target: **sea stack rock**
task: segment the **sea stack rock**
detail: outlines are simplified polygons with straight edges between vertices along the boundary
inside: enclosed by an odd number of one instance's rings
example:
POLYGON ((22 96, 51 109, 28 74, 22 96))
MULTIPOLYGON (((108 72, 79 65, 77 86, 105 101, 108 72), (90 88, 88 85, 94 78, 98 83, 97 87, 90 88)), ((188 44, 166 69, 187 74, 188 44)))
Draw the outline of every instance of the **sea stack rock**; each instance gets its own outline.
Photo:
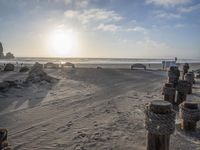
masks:
POLYGON ((0 59, 11 59, 15 58, 13 54, 10 52, 6 53, 6 55, 4 56, 2 43, 0 41, 0 59))
POLYGON ((11 59, 15 58, 13 54, 9 52, 7 53, 6 54, 5 58, 7 59, 11 59))
POLYGON ((4 58, 3 49, 2 43, 0 41, 0 59, 3 58, 4 58))

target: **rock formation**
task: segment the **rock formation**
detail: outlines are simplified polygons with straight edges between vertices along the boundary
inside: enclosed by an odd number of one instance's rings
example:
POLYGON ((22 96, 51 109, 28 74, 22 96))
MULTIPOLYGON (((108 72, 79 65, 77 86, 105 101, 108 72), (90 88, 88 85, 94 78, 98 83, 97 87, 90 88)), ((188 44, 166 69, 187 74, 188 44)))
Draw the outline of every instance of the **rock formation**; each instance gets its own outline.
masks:
POLYGON ((14 57, 15 56, 11 53, 9 52, 5 54, 7 55, 4 56, 2 43, 0 41, 0 59, 13 59, 14 57))
POLYGON ((3 49, 2 43, 0 41, 0 59, 3 58, 4 58, 3 49))
POLYGON ((11 53, 10 52, 6 53, 6 54, 5 58, 8 59, 13 59, 14 57, 15 56, 11 53))
POLYGON ((49 76, 48 76, 46 72, 44 72, 43 67, 43 65, 36 62, 29 72, 28 76, 26 80, 28 82, 36 83, 39 82, 43 81, 52 82, 54 78, 49 76))

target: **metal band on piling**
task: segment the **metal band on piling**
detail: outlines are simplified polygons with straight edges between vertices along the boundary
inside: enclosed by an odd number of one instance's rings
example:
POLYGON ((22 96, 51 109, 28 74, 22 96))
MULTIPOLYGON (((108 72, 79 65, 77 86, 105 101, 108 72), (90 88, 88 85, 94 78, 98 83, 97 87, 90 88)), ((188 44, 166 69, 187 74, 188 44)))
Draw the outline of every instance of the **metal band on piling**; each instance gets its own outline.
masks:
POLYGON ((196 124, 198 120, 199 122, 200 118, 200 109, 198 107, 198 103, 192 102, 185 102, 179 105, 179 113, 181 120, 181 128, 187 131, 191 130, 195 130, 196 128, 196 124))
POLYGON ((178 91, 176 104, 178 105, 185 101, 186 101, 187 94, 189 90, 190 84, 188 81, 183 80, 179 80, 177 87, 177 91, 178 91))
POLYGON ((172 83, 165 83, 165 86, 163 88, 163 92, 162 93, 164 96, 164 100, 169 102, 173 104, 175 103, 175 95, 176 91, 175 88, 174 88, 172 83))
POLYGON ((175 113, 173 112, 169 114, 157 114, 152 112, 147 109, 148 110, 145 110, 146 117, 145 120, 145 127, 150 133, 158 135, 168 135, 173 133, 175 129, 175 113))
POLYGON ((147 137, 147 150, 169 150, 170 136, 174 131, 175 129, 175 114, 172 110, 172 106, 169 102, 161 100, 154 100, 156 101, 152 101, 147 107, 146 105, 145 114, 145 128, 146 128, 148 132, 147 137))
POLYGON ((188 81, 188 85, 189 83, 188 87, 189 85, 188 94, 192 94, 192 87, 194 80, 193 75, 190 71, 189 73, 185 74, 185 80, 188 81))

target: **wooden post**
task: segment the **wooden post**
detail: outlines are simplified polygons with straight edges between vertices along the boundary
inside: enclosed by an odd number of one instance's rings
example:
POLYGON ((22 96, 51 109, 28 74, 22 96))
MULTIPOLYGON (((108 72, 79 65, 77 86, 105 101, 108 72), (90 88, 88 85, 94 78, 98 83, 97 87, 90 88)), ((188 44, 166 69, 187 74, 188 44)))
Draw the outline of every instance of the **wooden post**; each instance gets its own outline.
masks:
POLYGON ((196 119, 196 116, 192 116, 190 117, 189 115, 189 119, 190 118, 188 121, 184 116, 183 111, 181 109, 182 109, 186 108, 185 109, 193 111, 191 110, 198 110, 198 104, 194 102, 183 102, 185 103, 181 104, 181 107, 184 107, 182 108, 180 108, 181 126, 181 130, 182 129, 186 131, 188 131, 195 130, 196 128, 196 124, 198 120, 198 119, 195 121, 196 120, 192 121, 190 119, 192 118, 195 117, 196 119))
POLYGON ((178 105, 185 101, 186 101, 188 90, 188 85, 189 85, 187 81, 183 80, 179 80, 177 88, 177 92, 178 91, 176 104, 178 105))
POLYGON ((173 71, 172 70, 168 70, 168 83, 172 83, 174 87, 175 78, 175 75, 173 71))
POLYGON ((180 73, 179 69, 175 66, 171 66, 169 71, 168 72, 168 83, 172 83, 174 88, 178 87, 177 86, 180 74, 180 73))
POLYGON ((172 83, 165 83, 165 86, 163 88, 164 100, 170 102, 171 104, 175 104, 175 95, 176 91, 175 88, 174 88, 172 83))
POLYGON ((193 80, 194 82, 193 74, 192 73, 188 73, 186 74, 185 75, 185 80, 188 81, 189 85, 189 89, 187 94, 192 94, 192 90, 193 80))
MULTIPOLYGON (((152 131, 147 127, 148 132, 147 137, 147 150, 169 150, 170 136, 170 135, 173 131, 168 134, 158 134, 152 133, 152 131)), ((147 110, 150 112, 152 112, 159 115, 164 114, 162 115, 170 114, 168 115, 172 114, 172 105, 168 102, 160 100, 155 100, 157 101, 153 101, 147 106, 147 110)), ((155 130, 156 130, 161 126, 156 126, 155 124, 155 130)), ((172 120, 172 125, 176 124, 175 123, 175 121, 173 122, 172 120)), ((171 119, 175 120, 175 116, 171 119)), ((148 122, 146 122, 146 126, 148 126, 148 122)), ((148 119, 152 120, 152 118, 145 118, 148 119)), ((149 115, 145 116, 148 117, 148 116, 149 115)))

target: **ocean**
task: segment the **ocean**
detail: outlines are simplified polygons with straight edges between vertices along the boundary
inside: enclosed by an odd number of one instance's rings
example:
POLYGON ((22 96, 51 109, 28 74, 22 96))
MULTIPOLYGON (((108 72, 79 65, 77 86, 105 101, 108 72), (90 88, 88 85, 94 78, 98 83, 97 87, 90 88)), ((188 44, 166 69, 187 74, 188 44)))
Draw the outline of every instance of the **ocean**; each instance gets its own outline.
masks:
MULTIPOLYGON (((7 60, 4 59, 0 60, 1 65, 3 63, 4 63, 25 64, 33 64, 36 62, 40 62, 38 63, 44 64, 48 62, 51 62, 59 64, 67 62, 70 62, 76 64, 132 64, 136 63, 149 64, 161 64, 163 60, 164 61, 168 61, 173 60, 175 59, 148 59, 130 58, 44 58, 36 57, 32 58, 28 57, 18 57, 18 58, 7 60)), ((178 59, 177 63, 186 63, 184 62, 191 63, 200 63, 200 59, 178 59)))

